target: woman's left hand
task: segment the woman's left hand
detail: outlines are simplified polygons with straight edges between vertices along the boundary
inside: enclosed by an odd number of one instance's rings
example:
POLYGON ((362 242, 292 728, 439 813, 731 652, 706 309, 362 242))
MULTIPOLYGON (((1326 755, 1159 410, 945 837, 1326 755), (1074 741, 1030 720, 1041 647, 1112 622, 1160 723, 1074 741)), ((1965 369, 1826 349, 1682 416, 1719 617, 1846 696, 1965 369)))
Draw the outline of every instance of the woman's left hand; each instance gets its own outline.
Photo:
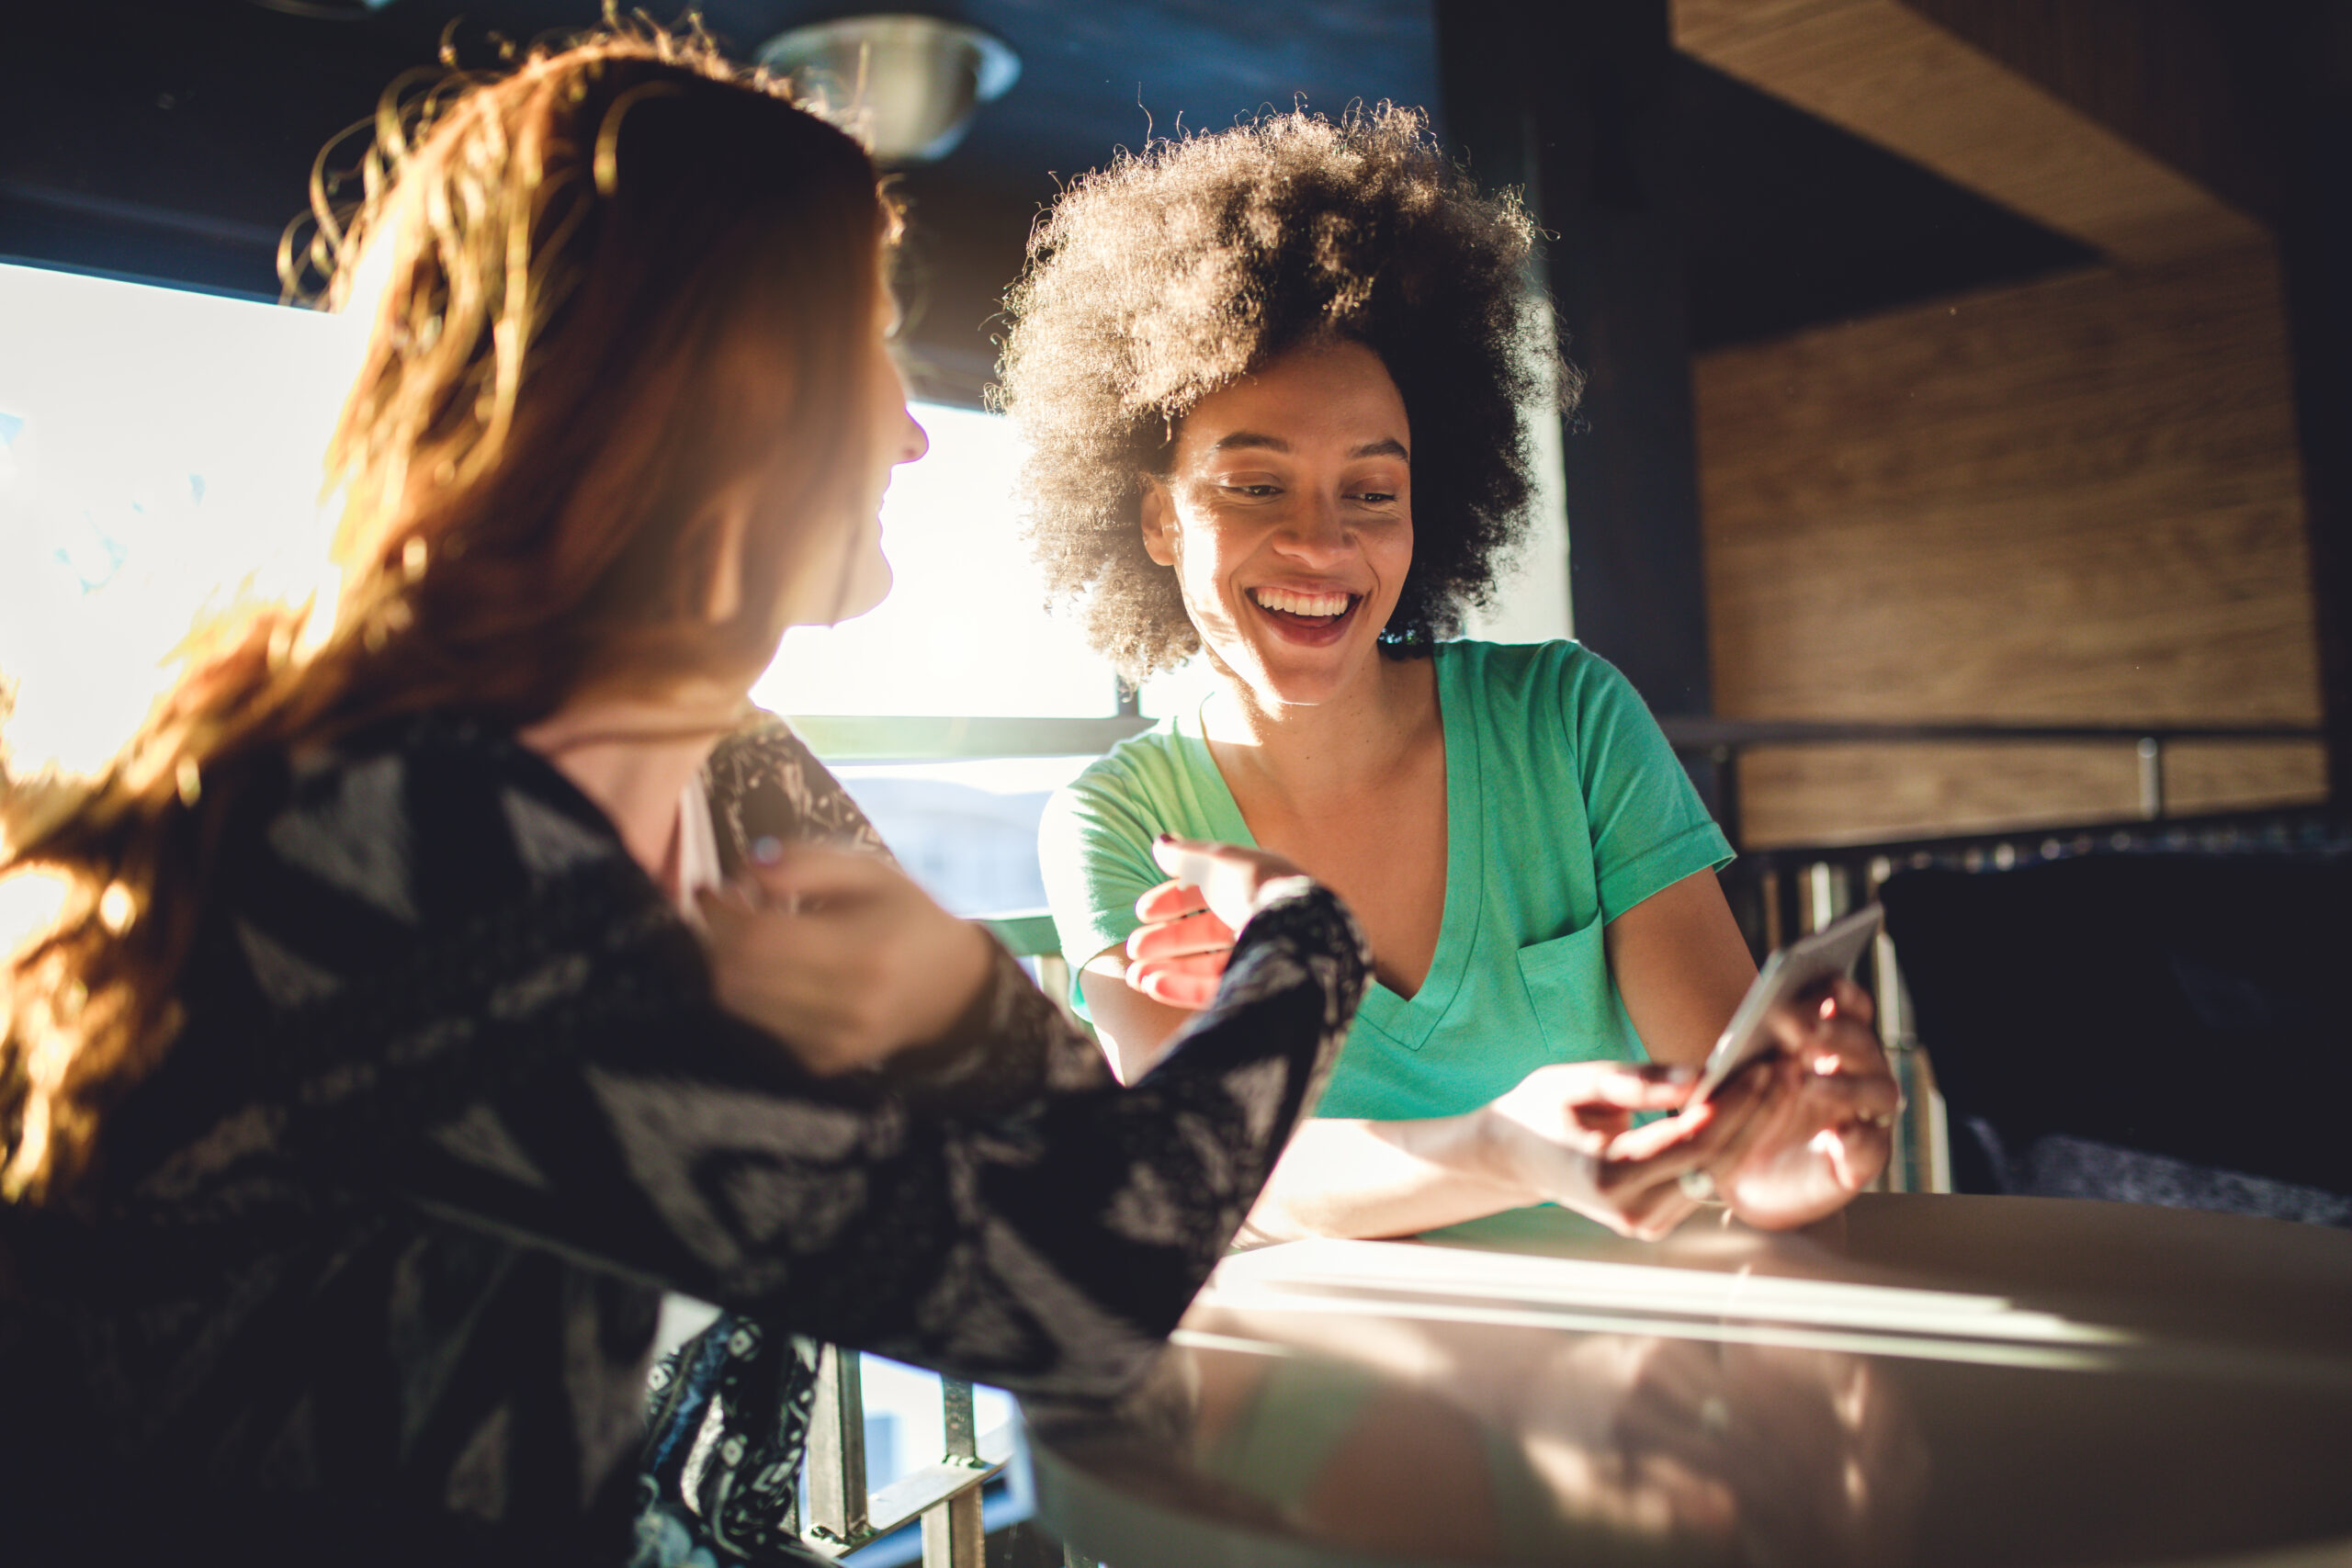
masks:
POLYGON ((1778 1057, 1757 1070, 1773 1075, 1753 1114, 1761 1120, 1731 1168, 1714 1172, 1717 1190, 1741 1220, 1775 1230, 1803 1224, 1834 1213, 1880 1175, 1891 1156, 1893 1123, 1900 1106, 1900 1093, 1872 1024, 1873 1010, 1869 994, 1843 976, 1830 987, 1775 1010, 1768 1023, 1782 1047, 1778 1057))
POLYGON ((1136 908, 1141 924, 1125 944, 1127 985, 1142 995, 1168 1006, 1189 1010, 1203 1010, 1215 998, 1239 931, 1254 911, 1263 892, 1279 883, 1305 876, 1295 865, 1281 856, 1255 849, 1162 834, 1154 846, 1154 858, 1171 877, 1139 897, 1136 908))
POLYGON ((774 864, 752 867, 740 883, 699 897, 718 999, 727 1010, 779 1037, 809 1071, 826 1076, 872 1065, 903 1048, 939 1038, 973 1004, 992 966, 993 942, 978 927, 950 915, 892 863, 869 852, 795 844, 774 864))

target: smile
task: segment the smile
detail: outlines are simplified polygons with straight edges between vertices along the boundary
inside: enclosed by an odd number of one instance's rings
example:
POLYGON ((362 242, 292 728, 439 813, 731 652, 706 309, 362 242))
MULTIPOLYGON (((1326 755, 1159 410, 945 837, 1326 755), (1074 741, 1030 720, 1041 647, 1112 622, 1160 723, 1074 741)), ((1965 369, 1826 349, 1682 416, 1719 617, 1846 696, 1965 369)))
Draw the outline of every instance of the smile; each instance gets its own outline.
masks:
POLYGON ((1276 588, 1256 588, 1250 591, 1250 599, 1261 609, 1288 618, 1327 623, 1345 616, 1361 596, 1341 592, 1304 592, 1276 588))
POLYGON ((1248 591, 1250 602, 1258 614, 1259 624, 1267 628, 1278 643, 1305 650, 1333 646, 1348 638, 1363 595, 1336 591, 1313 591, 1258 586, 1248 591))

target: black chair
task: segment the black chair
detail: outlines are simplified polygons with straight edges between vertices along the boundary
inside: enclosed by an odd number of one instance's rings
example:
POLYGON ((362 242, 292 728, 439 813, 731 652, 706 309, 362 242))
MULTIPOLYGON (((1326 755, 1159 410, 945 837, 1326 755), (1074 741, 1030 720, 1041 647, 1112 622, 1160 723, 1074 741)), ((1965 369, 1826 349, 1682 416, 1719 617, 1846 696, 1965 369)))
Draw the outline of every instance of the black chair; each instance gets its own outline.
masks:
POLYGON ((2004 872, 1904 871, 1883 886, 1888 924, 1951 1118, 1954 1187, 1958 1190, 2120 1199, 2352 1225, 2352 861, 2332 857, 2121 853, 2065 859, 2004 872))

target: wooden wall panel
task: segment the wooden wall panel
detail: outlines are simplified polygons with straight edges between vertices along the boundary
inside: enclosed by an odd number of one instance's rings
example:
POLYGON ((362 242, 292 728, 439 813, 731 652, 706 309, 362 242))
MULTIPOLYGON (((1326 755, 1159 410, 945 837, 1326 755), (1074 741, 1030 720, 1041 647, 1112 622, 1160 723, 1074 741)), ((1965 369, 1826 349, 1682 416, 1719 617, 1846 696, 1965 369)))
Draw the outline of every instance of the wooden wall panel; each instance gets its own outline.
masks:
MULTIPOLYGON (((2267 246, 2125 274, 2104 270, 1945 302, 1702 357, 1695 372, 1717 712, 1732 717, 2208 723, 2317 722, 2319 700, 2300 476, 2274 262, 2267 246)), ((2128 813, 2134 797, 2130 753, 2065 764, 1993 760, 1905 751, 1871 764, 1758 759, 1742 783, 1750 842, 1945 829, 2128 813)), ((2306 754, 2271 746, 2196 762, 2172 790, 2179 809, 2315 795, 2306 754)))
POLYGON ((2154 264, 2262 240, 2262 227, 2201 186, 2046 88, 1900 0, 1673 0, 1676 46, 1703 62, 2130 265, 2154 264))
POLYGON ((2137 778, 2134 753, 2126 746, 1959 745, 1762 747, 1744 756, 1741 767, 1743 841, 1754 846, 1855 842, 2132 818, 2137 815, 2137 778))
POLYGON ((2166 750, 2165 786, 2168 811, 2180 815, 2312 802, 2324 797, 2327 786, 2325 751, 2321 743, 2285 742, 2268 745, 2181 743, 2166 750))
MULTIPOLYGON (((1759 748, 1745 755, 1741 771, 1743 841, 1749 845, 1853 843, 1903 838, 2135 819, 2141 815, 2136 756, 2128 744, 1907 744, 1759 748)), ((2324 750, 2316 742, 2183 743, 2166 749, 2164 766, 2167 812, 2176 816, 2309 803, 2325 795, 2324 750)))

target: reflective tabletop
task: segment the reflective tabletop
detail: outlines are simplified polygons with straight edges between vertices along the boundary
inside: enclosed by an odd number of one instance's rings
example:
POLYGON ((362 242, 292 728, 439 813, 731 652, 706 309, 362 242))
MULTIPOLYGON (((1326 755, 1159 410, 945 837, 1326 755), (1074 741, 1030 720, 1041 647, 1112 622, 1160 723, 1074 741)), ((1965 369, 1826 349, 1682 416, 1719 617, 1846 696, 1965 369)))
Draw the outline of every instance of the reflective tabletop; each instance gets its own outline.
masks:
POLYGON ((1028 1404, 1042 1510, 1073 1548, 1116 1568, 1363 1563, 2091 1564, 2191 1562, 2352 1564, 2352 1232, 2187 1211, 2037 1199, 1868 1195, 1823 1225, 1779 1235, 1702 1216, 1662 1244, 1630 1243, 1561 1210, 1523 1211, 1407 1242, 1304 1242, 1235 1256, 1221 1267, 1146 1383, 1116 1408, 1028 1404))

